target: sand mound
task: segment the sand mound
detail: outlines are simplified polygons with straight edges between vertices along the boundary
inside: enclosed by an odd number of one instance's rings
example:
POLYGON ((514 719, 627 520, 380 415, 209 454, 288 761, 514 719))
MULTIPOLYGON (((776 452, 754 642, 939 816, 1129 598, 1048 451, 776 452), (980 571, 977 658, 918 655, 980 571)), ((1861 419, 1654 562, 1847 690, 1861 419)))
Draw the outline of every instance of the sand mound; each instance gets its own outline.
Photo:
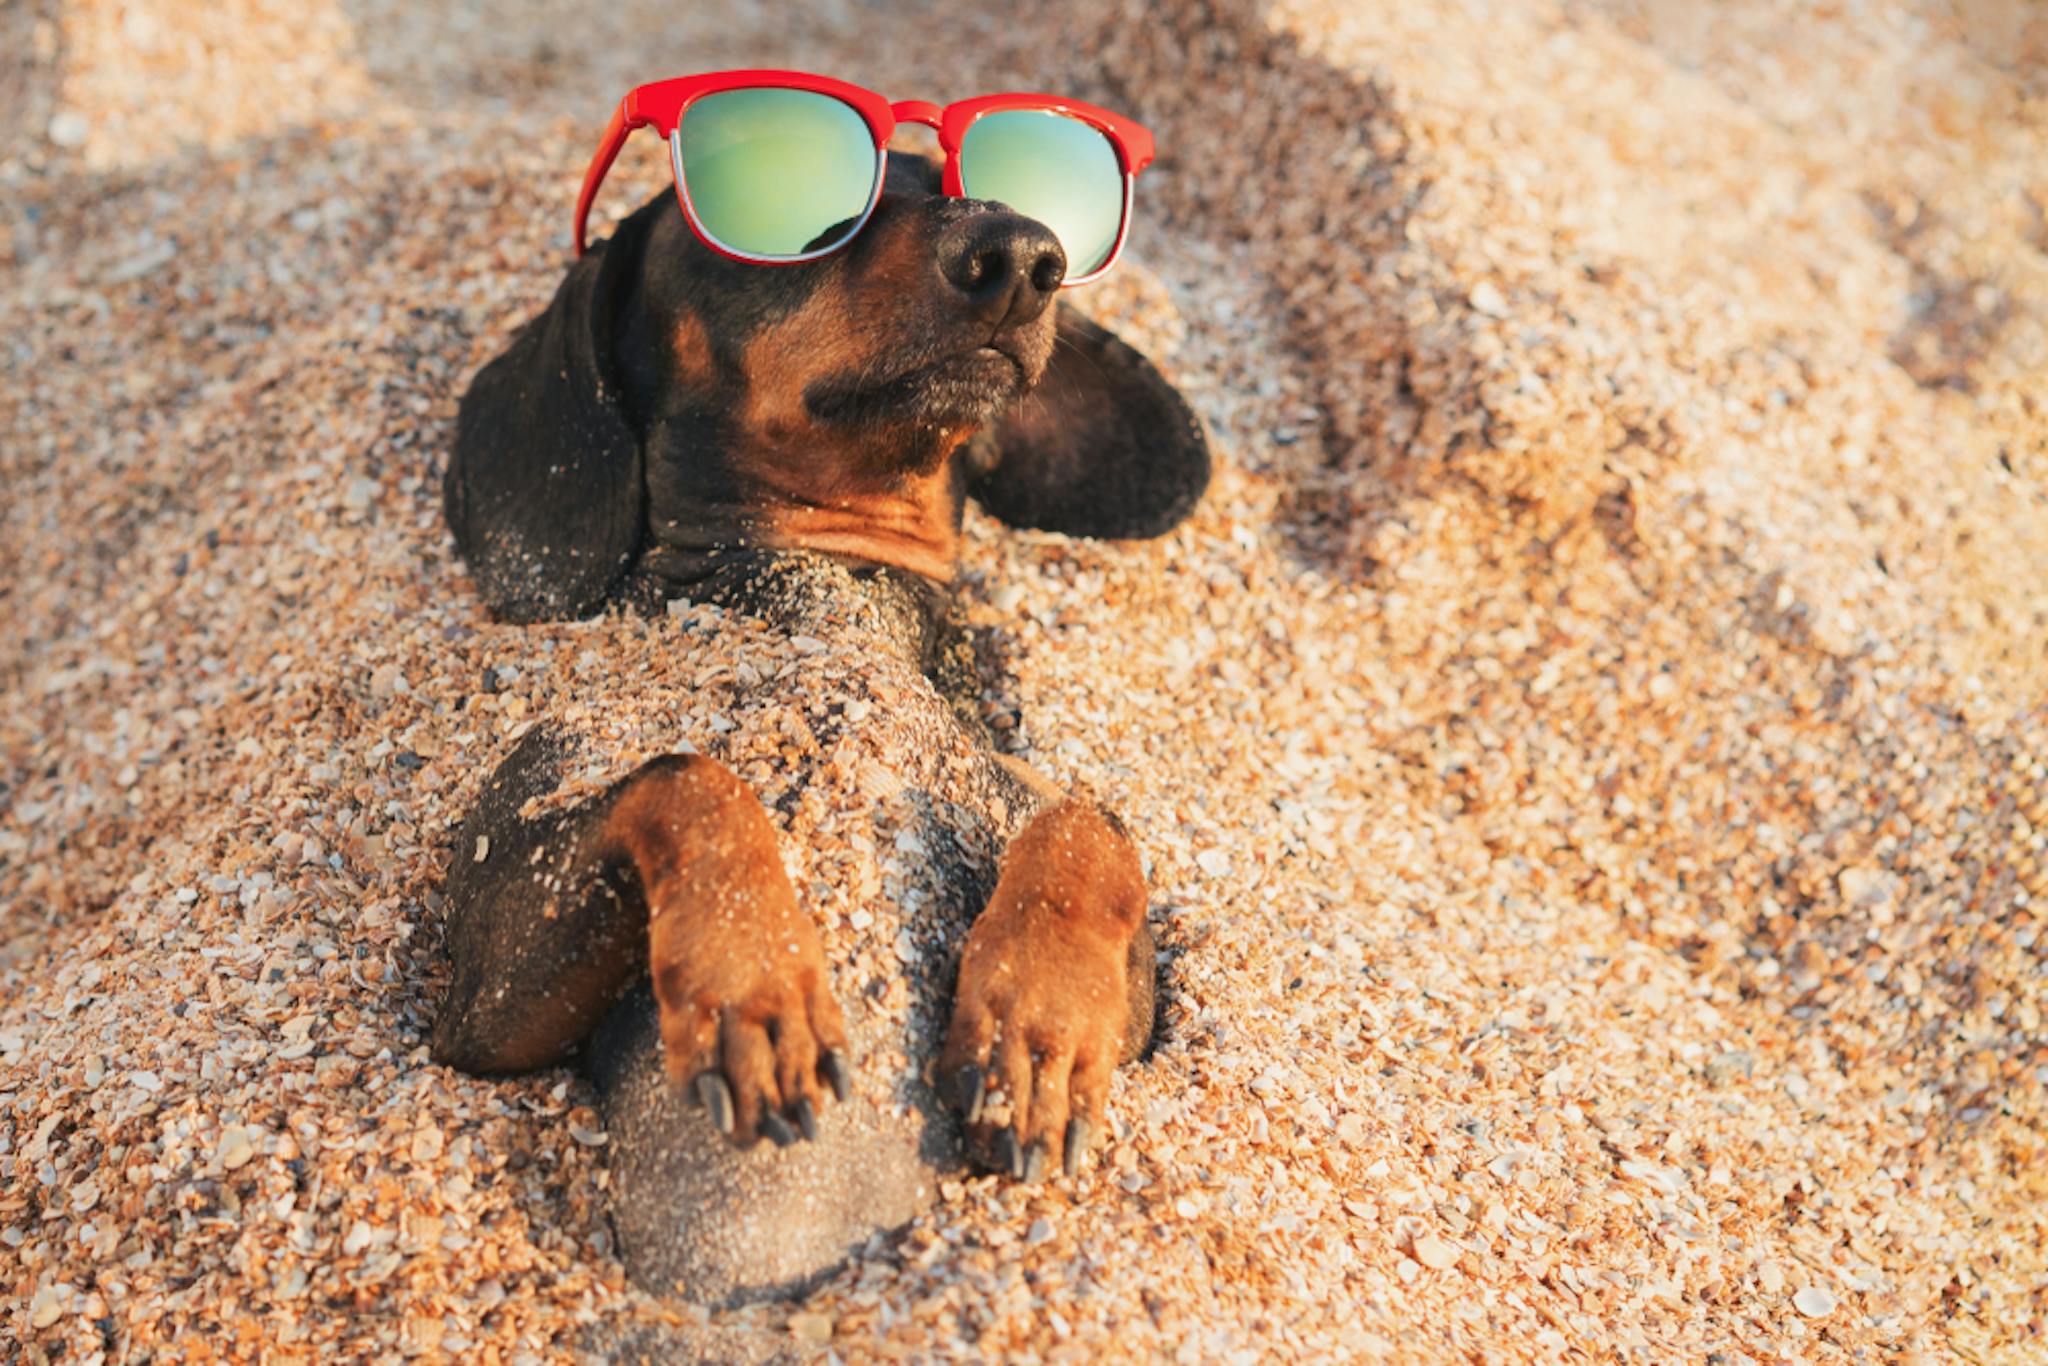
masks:
MULTIPOLYGON (((1888 1348, 2025 1361, 2042 1350, 2048 841, 2048 26, 2027 4, 1777 5, 1012 6, 998 22, 823 4, 800 25, 738 7, 507 3, 471 20, 379 0, 228 1, 194 17, 165 4, 18 4, 0 12, 0 520, 0 971, 0 1313, 30 1353, 119 1359, 172 1348, 546 1357, 626 1343, 714 1354, 1282 1357, 1832 1359, 1888 1348), (1034 765, 1115 800, 1147 854, 1170 975, 1158 1056, 1120 1077, 1105 1162, 1078 1181, 1033 1190, 970 1179, 798 1305, 709 1314, 630 1290, 603 1220, 604 1139, 569 1073, 487 1084, 427 1064, 421 1042, 440 980, 438 887, 454 822, 560 667, 591 697, 634 680, 481 614, 440 527, 437 482, 461 385, 555 285, 580 165, 608 103, 634 78, 769 61, 830 70, 908 96, 1049 87, 1130 109, 1160 135, 1131 265, 1075 300, 1161 361, 1214 431, 1220 476, 1195 520, 1154 546, 1082 544, 973 522, 967 595, 1001 665, 987 703, 1034 765)), ((660 183, 646 148, 609 209, 660 183)))

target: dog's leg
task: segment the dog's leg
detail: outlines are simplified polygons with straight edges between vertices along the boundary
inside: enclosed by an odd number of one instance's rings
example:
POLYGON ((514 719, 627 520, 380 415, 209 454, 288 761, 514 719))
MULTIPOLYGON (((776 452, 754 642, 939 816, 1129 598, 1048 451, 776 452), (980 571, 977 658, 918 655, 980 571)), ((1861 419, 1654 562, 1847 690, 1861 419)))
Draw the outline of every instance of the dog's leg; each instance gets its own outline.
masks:
POLYGON ((776 834, 754 792, 730 770, 702 756, 684 756, 642 769, 613 803, 606 828, 636 868, 648 910, 648 952, 668 1073, 690 1085, 720 1131, 744 1145, 763 1135, 784 1147, 799 1135, 814 1138, 825 1086, 845 1100, 849 1084, 845 1032, 815 927, 799 906, 781 861, 776 834))
POLYGON ((1101 1127, 1109 1079, 1118 1062, 1138 1057, 1152 1028, 1153 940, 1146 923, 1147 892, 1137 852, 1116 817, 1092 803, 1067 799, 1040 812, 1010 844, 995 891, 970 932, 962 957, 956 999, 939 1073, 967 1118, 970 1146, 1012 1175, 1036 1182, 1061 1165, 1071 1175, 1101 1127))
POLYGON ((630 865, 616 856, 605 829, 609 803, 603 800, 529 820, 519 814, 527 801, 554 790, 575 746, 568 738, 544 726, 528 733, 494 772, 461 830, 447 881, 447 947, 454 971, 430 1041, 435 1060, 476 1073, 520 1072, 561 1062, 646 967, 646 907, 630 865))
POLYGON ((449 948, 456 970, 431 1040, 437 1061, 482 1073, 524 1071, 562 1061, 644 971, 652 970, 669 1073, 691 1083, 719 1129, 743 1144, 762 1133, 782 1143, 815 1129, 821 1079, 843 1098, 848 1082, 844 1031, 813 925, 799 910, 779 857, 774 830, 750 788, 723 766, 700 756, 670 756, 648 763, 596 802, 530 821, 517 814, 526 801, 553 788, 568 750, 562 739, 535 731, 500 766, 464 827, 449 880, 449 948))

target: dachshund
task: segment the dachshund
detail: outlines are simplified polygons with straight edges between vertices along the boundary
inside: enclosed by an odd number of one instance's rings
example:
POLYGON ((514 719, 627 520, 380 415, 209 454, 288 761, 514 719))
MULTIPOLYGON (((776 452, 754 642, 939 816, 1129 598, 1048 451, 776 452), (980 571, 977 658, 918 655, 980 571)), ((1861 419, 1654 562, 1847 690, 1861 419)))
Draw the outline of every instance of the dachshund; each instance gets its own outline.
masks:
MULTIPOLYGON (((975 1160, 1024 1181, 1076 1170, 1101 1127, 1109 1077, 1151 1034, 1155 970, 1141 857, 1116 815, 999 757, 979 718, 978 682, 953 594, 967 499, 1010 526, 1114 539, 1157 537, 1184 520, 1207 487, 1211 457, 1198 420, 1150 361, 1057 300, 1066 261, 1051 230, 998 204, 944 196, 932 163, 897 154, 869 224, 839 253, 774 267, 726 259, 696 240, 668 194, 645 204, 570 269, 549 306, 476 375, 462 401, 444 487, 446 520, 479 593, 501 621, 528 623, 707 602, 782 630, 799 629, 822 589, 875 624, 863 647, 918 669, 988 760, 990 779, 1024 815, 963 946, 935 1089, 959 1111, 975 1160)), ((774 816, 734 771, 701 752, 659 757, 570 809, 531 815, 530 799, 554 786, 587 739, 543 726, 525 736, 488 781, 460 833, 445 890, 451 981, 430 1038, 435 1060, 475 1074, 519 1073, 580 1057, 596 1079, 613 1140, 613 1218, 636 1280, 670 1279, 658 1225, 707 1217, 661 1187, 694 1179, 674 1158, 680 1125, 781 1149, 817 1136, 826 1099, 847 1100, 857 1076, 817 933, 783 867, 774 816), (622 1087, 637 1066, 660 1080, 627 1115, 622 1087)))

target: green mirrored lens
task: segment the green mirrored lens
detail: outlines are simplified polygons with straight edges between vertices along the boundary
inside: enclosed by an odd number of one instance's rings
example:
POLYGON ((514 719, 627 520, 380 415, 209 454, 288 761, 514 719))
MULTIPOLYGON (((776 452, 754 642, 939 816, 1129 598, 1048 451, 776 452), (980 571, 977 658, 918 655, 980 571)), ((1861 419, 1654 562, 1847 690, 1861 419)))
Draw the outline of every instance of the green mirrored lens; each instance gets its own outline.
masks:
POLYGON ((833 97, 808 91, 781 89, 747 89, 710 94, 689 105, 677 131, 678 153, 685 188, 698 221, 711 237, 730 250, 755 256, 794 257, 834 247, 855 229, 873 199, 881 161, 872 133, 856 109, 833 97))
POLYGON ((1091 125, 1063 115, 1037 109, 992 112, 975 121, 964 136, 960 157, 963 188, 970 198, 996 201, 1045 224, 1058 236, 1068 261, 1067 278, 1080 278, 1101 269, 1115 249, 1124 210, 1123 174, 1115 148, 1106 135, 1091 125))

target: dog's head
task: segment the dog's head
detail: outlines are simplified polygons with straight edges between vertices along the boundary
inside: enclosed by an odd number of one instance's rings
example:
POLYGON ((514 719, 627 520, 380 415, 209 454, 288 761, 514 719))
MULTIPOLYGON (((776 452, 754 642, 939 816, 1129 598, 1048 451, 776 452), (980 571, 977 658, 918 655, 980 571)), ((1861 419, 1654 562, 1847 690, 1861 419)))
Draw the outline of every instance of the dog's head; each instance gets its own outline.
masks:
POLYGON ((1153 537, 1175 526, 1196 503, 1209 477, 1208 447, 1184 401, 1142 356, 1055 300, 1066 267, 1057 239, 1042 225, 993 205, 941 196, 936 167, 896 154, 873 218, 845 249, 808 263, 768 267, 725 259, 696 240, 670 194, 652 200, 570 270, 549 308, 479 373, 463 401, 446 486, 447 515, 458 546, 495 611, 515 621, 578 615, 601 608, 635 574, 683 582, 731 550, 809 548, 946 579, 952 572, 964 497, 1011 524, 1099 537, 1153 537))

